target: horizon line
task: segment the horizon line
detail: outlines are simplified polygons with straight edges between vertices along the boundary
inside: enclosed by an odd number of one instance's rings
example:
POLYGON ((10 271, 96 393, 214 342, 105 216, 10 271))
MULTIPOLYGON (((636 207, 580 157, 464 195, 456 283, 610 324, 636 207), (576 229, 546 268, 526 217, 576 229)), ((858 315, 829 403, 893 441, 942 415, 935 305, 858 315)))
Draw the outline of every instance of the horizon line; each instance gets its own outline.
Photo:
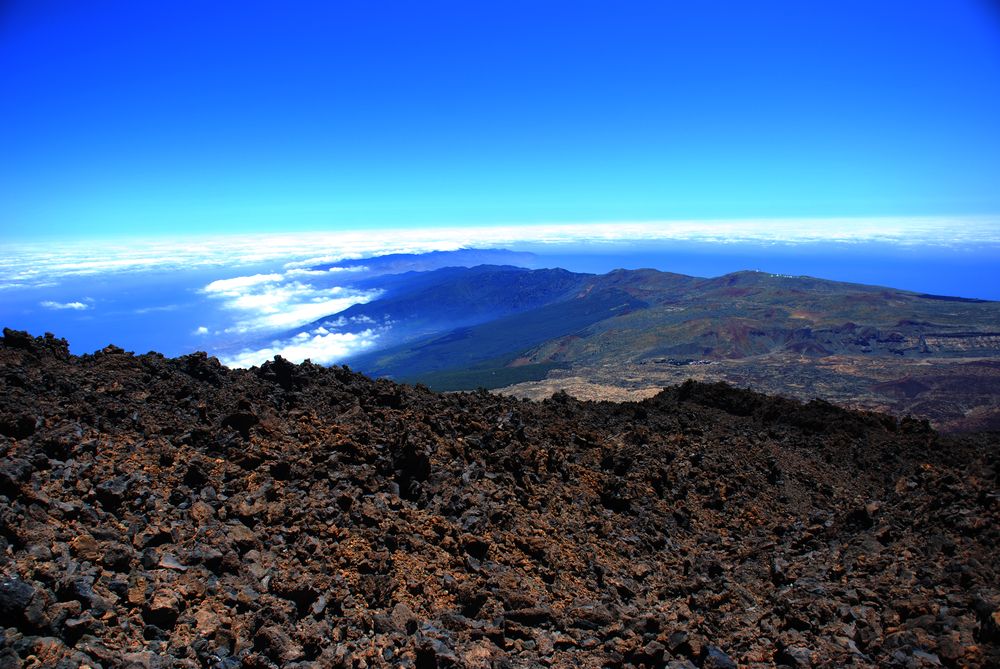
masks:
MULTIPOLYGON (((635 240, 652 239, 683 241, 707 240, 713 226, 747 226, 745 230, 727 229, 728 233, 753 232, 745 241, 764 240, 793 243, 805 240, 828 241, 851 241, 825 226, 829 224, 872 224, 909 225, 925 232, 940 225, 962 222, 976 224, 991 224, 992 239, 975 236, 971 239, 1000 243, 1000 213, 986 214, 835 216, 788 216, 712 217, 595 219, 571 221, 476 223, 461 224, 449 223, 409 226, 401 224, 317 227, 313 226, 282 230, 276 228, 247 231, 224 230, 205 232, 155 233, 127 232, 92 235, 41 234, 33 236, 8 237, 0 241, 0 248, 20 248, 53 243, 70 246, 131 243, 156 245, 181 240, 226 240, 235 238, 344 237, 390 234, 409 237, 444 233, 479 232, 494 230, 567 232, 573 229, 584 231, 614 227, 642 235, 635 240), (800 228, 794 236, 767 235, 761 226, 772 225, 780 227, 791 225, 823 224, 824 229, 808 234, 800 228)), ((850 235, 852 239, 892 239, 902 243, 901 230, 896 230, 895 234, 873 231, 866 235, 850 235)), ((628 236, 608 233, 607 241, 628 236)), ((959 235, 957 239, 970 239, 969 235, 959 235)))

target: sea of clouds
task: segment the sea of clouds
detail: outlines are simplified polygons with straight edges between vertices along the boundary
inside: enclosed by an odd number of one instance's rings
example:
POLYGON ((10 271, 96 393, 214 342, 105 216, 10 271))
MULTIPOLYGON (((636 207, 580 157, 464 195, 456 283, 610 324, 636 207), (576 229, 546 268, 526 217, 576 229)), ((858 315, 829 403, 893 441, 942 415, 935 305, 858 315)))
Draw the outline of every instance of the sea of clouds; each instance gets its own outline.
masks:
MULTIPOLYGON (((124 276, 140 272, 215 271, 220 278, 206 282, 198 293, 227 315, 225 327, 196 326, 193 333, 227 365, 243 367, 259 364, 278 354, 295 362, 307 359, 327 365, 377 345, 383 324, 362 328, 333 318, 350 306, 379 298, 379 290, 351 288, 350 274, 365 271, 364 258, 393 253, 421 253, 525 244, 559 246, 598 243, 668 241, 725 244, 880 244, 949 247, 980 244, 1000 244, 1000 221, 995 217, 898 217, 872 218, 630 222, 444 228, 210 236, 188 239, 139 239, 4 245, 0 248, 0 295, 61 284, 69 291, 77 277, 124 276), (327 264, 354 261, 340 267, 327 268, 327 264), (257 271, 239 274, 243 266, 257 271)), ((58 300, 39 300, 38 309, 69 313, 94 311, 97 305, 88 295, 66 295, 58 300)), ((148 309, 176 308, 168 305, 148 309)))

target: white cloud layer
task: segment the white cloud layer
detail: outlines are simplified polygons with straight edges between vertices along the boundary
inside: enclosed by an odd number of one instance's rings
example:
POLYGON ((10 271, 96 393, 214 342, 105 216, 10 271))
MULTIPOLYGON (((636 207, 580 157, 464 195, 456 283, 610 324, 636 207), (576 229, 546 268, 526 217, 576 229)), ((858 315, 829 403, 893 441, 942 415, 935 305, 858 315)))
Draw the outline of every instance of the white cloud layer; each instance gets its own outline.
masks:
POLYGON ((79 301, 67 302, 63 303, 54 301, 43 301, 39 304, 45 308, 57 310, 85 310, 91 308, 91 305, 79 301))
POLYGON ((213 281, 204 288, 205 291, 211 293, 221 293, 225 294, 238 293, 240 290, 266 283, 274 283, 283 279, 282 274, 257 274, 213 281))
POLYGON ((169 304, 167 305, 153 306, 138 308, 132 312, 140 315, 145 314, 161 312, 170 312, 177 311, 181 306, 177 304, 169 304))
MULTIPOLYGON (((367 271, 367 266, 361 265, 341 267, 334 267, 322 270, 307 269, 297 267, 295 263, 289 263, 285 266, 289 269, 284 273, 288 276, 300 276, 323 277, 345 273, 367 271)), ((321 263, 311 263, 315 265, 321 263)))
POLYGON ((328 287, 293 279, 281 274, 257 275, 215 281, 207 285, 203 290, 209 297, 222 299, 224 308, 237 313, 236 321, 226 332, 239 334, 263 331, 278 331, 297 327, 326 316, 338 313, 355 304, 370 301, 381 293, 376 290, 353 290, 338 286, 328 287))
POLYGON ((286 270, 309 269, 315 265, 390 253, 417 253, 454 250, 465 247, 506 246, 520 242, 551 244, 652 240, 718 243, 884 243, 905 246, 956 246, 1000 243, 1000 217, 993 216, 942 217, 806 218, 727 220, 623 221, 598 223, 435 228, 214 236, 170 239, 31 244, 0 244, 0 275, 5 277, 4 287, 37 285, 66 277, 117 272, 245 266, 268 262, 283 263, 286 270))
POLYGON ((318 364, 332 364, 373 345, 377 334, 372 330, 367 330, 357 333, 332 333, 321 327, 309 332, 302 332, 289 339, 273 341, 270 346, 259 349, 245 349, 234 355, 221 357, 221 362, 226 366, 244 368, 259 365, 279 355, 293 362, 299 363, 307 359, 318 364))

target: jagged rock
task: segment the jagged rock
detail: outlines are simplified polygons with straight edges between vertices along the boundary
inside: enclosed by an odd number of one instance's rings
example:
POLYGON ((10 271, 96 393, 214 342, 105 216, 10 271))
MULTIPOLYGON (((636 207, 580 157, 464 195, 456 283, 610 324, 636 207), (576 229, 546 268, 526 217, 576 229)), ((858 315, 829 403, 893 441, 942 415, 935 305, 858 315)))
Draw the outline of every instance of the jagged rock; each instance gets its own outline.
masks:
POLYGON ((28 606, 35 594, 35 588, 29 583, 16 576, 0 579, 0 618, 7 620, 17 620, 28 606))
POLYGON ((411 634, 416 630, 417 624, 417 617, 407 605, 403 603, 398 603, 393 608, 389 616, 393 629, 400 632, 411 634))
POLYGON ((274 661, 285 664, 302 658, 304 653, 301 647, 292 641, 287 633, 278 626, 271 625, 263 628, 257 633, 255 640, 255 649, 262 652, 274 661))
POLYGON ((708 646, 705 650, 705 657, 702 663, 702 669, 737 669, 737 665, 728 654, 714 646, 708 646))
MULTIPOLYGON (((27 460, 22 458, 12 458, 0 463, 0 493, 9 497, 16 497, 19 493, 21 484, 28 481, 34 469, 33 465, 27 460)), ((0 431, 0 434, 5 434, 16 438, 20 432, 16 430, 0 431)))
POLYGON ((782 650, 778 657, 779 661, 792 667, 796 667, 807 668, 812 666, 813 662, 813 654, 811 650, 807 648, 799 646, 790 646, 782 650))
POLYGON ((110 570, 118 572, 128 572, 130 567, 131 561, 134 551, 124 544, 112 543, 103 549, 103 553, 100 557, 101 564, 110 570))
POLYGON ((181 597, 175 590, 161 589, 155 592, 143 611, 143 617, 149 624, 162 628, 171 628, 180 614, 183 605, 181 597))
POLYGON ((121 504, 127 493, 130 481, 126 476, 120 476, 113 479, 99 483, 95 488, 97 499, 105 509, 112 511, 116 510, 121 504))

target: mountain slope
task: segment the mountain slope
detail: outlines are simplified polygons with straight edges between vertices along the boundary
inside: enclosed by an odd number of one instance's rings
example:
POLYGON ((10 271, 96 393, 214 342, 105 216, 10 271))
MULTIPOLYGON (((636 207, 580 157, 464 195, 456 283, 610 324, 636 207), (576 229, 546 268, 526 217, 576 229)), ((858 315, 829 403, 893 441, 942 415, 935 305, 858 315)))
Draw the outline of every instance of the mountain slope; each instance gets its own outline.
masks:
POLYGON ((348 361, 363 372, 419 383, 443 390, 501 387, 520 383, 509 391, 537 397, 588 380, 596 387, 619 387, 629 391, 683 381, 685 372, 709 380, 719 378, 805 399, 817 396, 900 412, 910 411, 959 428, 966 417, 992 425, 994 413, 1000 422, 1000 386, 985 367, 970 367, 966 364, 1000 359, 1000 303, 925 295, 881 287, 743 271, 709 280, 649 270, 620 270, 604 275, 570 275, 558 289, 544 292, 545 303, 513 315, 500 313, 498 304, 527 305, 519 299, 520 286, 550 282, 551 270, 519 270, 512 274, 503 268, 478 268, 443 277, 455 284, 424 287, 420 273, 411 278, 412 286, 390 298, 355 307, 359 312, 420 323, 420 327, 387 338, 385 348, 348 361), (919 396, 900 397, 893 385, 927 373, 926 365, 935 365, 933 376, 954 377, 965 390, 948 400, 941 384, 932 384, 919 396), (500 301, 480 310, 465 292, 471 275, 484 282, 476 287, 500 301), (462 313, 465 302, 469 321, 451 329, 447 318, 434 319, 436 303, 453 318, 462 313), (499 315, 489 319, 493 307, 499 315))
MULTIPOLYGON (((601 276, 573 275, 576 292, 551 292, 545 296, 554 302, 538 312, 539 332, 511 338, 506 351, 485 344, 480 360, 505 354, 512 358, 524 355, 536 362, 555 361, 585 364, 642 359, 664 355, 738 358, 780 351, 819 355, 854 354, 917 356, 962 354, 969 347, 1000 355, 1000 303, 977 301, 951 301, 898 290, 800 277, 785 277, 756 272, 742 272, 707 280, 646 270, 620 271, 601 276), (594 315, 593 321, 568 321, 562 335, 554 336, 545 316, 592 294, 609 295, 618 291, 628 308, 594 315), (547 340, 536 349, 526 350, 525 340, 547 340)), ((428 319, 433 320, 432 303, 441 302, 452 313, 461 313, 463 300, 468 310, 476 312, 476 296, 466 295, 468 278, 448 276, 450 299, 440 300, 441 283, 428 290, 417 287, 392 298, 354 307, 359 313, 409 317, 427 307, 428 319)), ((526 278, 547 270, 519 270, 515 274, 478 268, 493 294, 515 304, 526 278)), ((457 332, 434 343, 443 356, 454 352, 456 368, 468 362, 469 337, 489 337, 490 326, 471 332, 457 332), (451 351, 440 346, 453 341, 451 351)), ((392 365, 370 366, 371 356, 364 358, 363 371, 405 377, 421 371, 421 361, 405 359, 404 350, 392 351, 392 365)), ((517 322, 521 329, 530 331, 534 309, 517 322)), ((420 357, 430 341, 409 348, 412 358, 420 357)))
POLYGON ((392 374, 402 378, 419 378, 419 375, 450 369, 465 370, 496 358, 506 361, 512 352, 521 351, 622 313, 649 306, 616 288, 594 291, 588 288, 572 297, 527 311, 492 320, 479 326, 454 330, 447 335, 400 346, 353 359, 352 364, 376 375, 392 374))
POLYGON ((576 274, 560 269, 529 270, 510 266, 483 266, 470 268, 454 267, 428 272, 414 272, 396 276, 391 284, 383 283, 388 294, 373 302, 355 305, 337 315, 350 319, 360 317, 378 322, 389 320, 397 327, 412 328, 434 327, 438 331, 485 321, 521 312, 564 299, 583 285, 589 275, 576 274))
POLYGON ((330 327, 342 332, 358 331, 374 327, 381 327, 380 346, 385 347, 458 328, 462 328, 502 318, 565 299, 583 285, 590 275, 572 273, 561 269, 530 270, 511 266, 482 265, 474 267, 448 267, 426 272, 409 272, 358 282, 356 288, 379 288, 385 292, 379 299, 367 303, 354 305, 330 318, 319 319, 305 328, 330 327))
MULTIPOLYGON (((961 354, 967 345, 979 347, 988 354, 1000 354, 1000 303, 977 301, 943 301, 911 292, 802 277, 784 277, 755 272, 741 272, 691 284, 683 296, 661 299, 656 307, 603 322, 586 331, 567 348, 567 342, 553 341, 548 347, 580 363, 636 360, 659 356, 696 356, 710 358, 738 358, 783 351, 813 355, 858 354, 926 357, 961 354)), ((531 356, 543 359, 551 353, 542 349, 531 356)))
POLYGON ((250 370, 228 370, 202 353, 169 360, 153 353, 135 357, 111 346, 93 356, 69 356, 65 341, 5 331, 0 347, 0 497, 0 662, 4 666, 174 667, 503 667, 507 666, 646 667, 820 666, 987 667, 1000 663, 998 442, 987 436, 944 439, 915 421, 772 398, 719 385, 685 384, 637 404, 583 403, 562 395, 540 404, 485 393, 441 395, 332 368, 276 360, 250 370))

